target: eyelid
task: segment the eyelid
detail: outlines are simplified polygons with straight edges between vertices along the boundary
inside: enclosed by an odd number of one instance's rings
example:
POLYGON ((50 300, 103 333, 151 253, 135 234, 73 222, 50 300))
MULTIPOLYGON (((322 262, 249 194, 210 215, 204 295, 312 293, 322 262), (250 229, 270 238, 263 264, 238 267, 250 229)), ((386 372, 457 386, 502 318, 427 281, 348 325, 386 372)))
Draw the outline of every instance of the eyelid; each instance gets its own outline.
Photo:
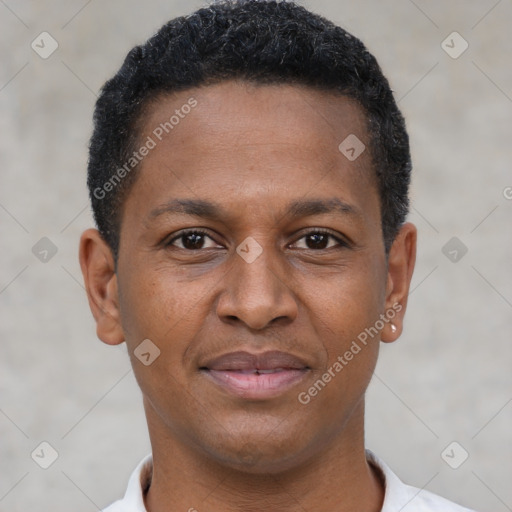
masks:
POLYGON ((167 237, 163 240, 163 244, 165 247, 169 246, 173 246, 173 242, 189 234, 198 234, 206 236, 216 243, 218 243, 212 236, 210 231, 205 228, 188 228, 178 231, 177 233, 171 234, 172 238, 167 237))
MULTIPOLYGON (((325 228, 310 228, 306 231, 301 233, 301 235, 292 243, 297 243, 298 241, 311 234, 320 234, 327 235, 336 240, 339 246, 344 247, 351 247, 351 241, 344 237, 340 234, 329 229, 325 228)), ((310 250, 315 252, 319 252, 323 250, 330 250, 328 249, 322 249, 318 250, 310 249, 303 249, 306 250, 310 250)))

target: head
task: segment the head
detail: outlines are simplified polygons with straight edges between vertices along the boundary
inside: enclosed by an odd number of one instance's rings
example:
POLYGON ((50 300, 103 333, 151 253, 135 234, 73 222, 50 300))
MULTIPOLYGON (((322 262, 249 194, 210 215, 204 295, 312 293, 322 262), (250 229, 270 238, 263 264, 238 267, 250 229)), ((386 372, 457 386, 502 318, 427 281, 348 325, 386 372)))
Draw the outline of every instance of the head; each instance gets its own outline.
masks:
POLYGON ((105 84, 96 105, 88 171, 88 185, 98 231, 89 229, 81 238, 80 258, 99 338, 110 344, 126 342, 143 396, 153 439, 170 435, 185 448, 229 466, 254 471, 284 470, 319 453, 345 432, 362 435, 363 397, 377 360, 379 341, 394 341, 400 334, 415 257, 415 228, 406 222, 411 165, 407 131, 388 84, 375 59, 358 39, 323 18, 291 2, 238 1, 217 3, 166 24, 146 43, 131 50, 117 74, 105 84), (287 389, 264 397, 252 395, 240 381, 234 390, 213 373, 233 370, 216 367, 218 358, 242 350, 256 357, 268 351, 284 351, 296 361, 287 389))
POLYGON ((95 219, 99 230, 117 260, 124 203, 142 165, 133 155, 145 142, 141 137, 141 129, 148 109, 157 99, 181 91, 234 79, 260 84, 278 84, 301 85, 353 99, 364 112, 374 175, 378 187, 382 225, 382 234, 387 252, 408 212, 408 188, 410 180, 411 166, 408 138, 403 118, 393 98, 392 91, 377 62, 360 40, 327 20, 291 2, 253 1, 218 3, 167 23, 147 43, 131 49, 118 73, 105 84, 96 105, 89 157, 88 184, 95 219))

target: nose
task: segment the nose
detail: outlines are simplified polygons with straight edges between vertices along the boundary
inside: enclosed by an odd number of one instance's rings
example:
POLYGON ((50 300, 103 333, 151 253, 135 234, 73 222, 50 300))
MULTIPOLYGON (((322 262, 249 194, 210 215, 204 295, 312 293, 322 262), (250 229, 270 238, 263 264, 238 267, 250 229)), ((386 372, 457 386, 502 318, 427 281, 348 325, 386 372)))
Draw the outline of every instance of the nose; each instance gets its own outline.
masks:
POLYGON ((242 322, 251 329, 260 330, 279 321, 286 323, 292 322, 296 318, 298 310, 297 302, 292 291, 292 280, 278 260, 278 256, 273 253, 271 249, 267 248, 253 261, 247 261, 237 253, 234 254, 231 266, 224 279, 224 287, 217 303, 217 316, 226 323, 242 322))

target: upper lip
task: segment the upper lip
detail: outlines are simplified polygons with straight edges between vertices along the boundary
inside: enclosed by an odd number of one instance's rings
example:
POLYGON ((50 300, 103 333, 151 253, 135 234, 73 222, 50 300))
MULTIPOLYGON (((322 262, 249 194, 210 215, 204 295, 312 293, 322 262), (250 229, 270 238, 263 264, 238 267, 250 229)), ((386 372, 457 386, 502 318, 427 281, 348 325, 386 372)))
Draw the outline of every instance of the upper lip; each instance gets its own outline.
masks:
POLYGON ((296 369, 301 370, 309 368, 307 364, 301 359, 289 353, 278 351, 268 351, 257 354, 244 351, 237 351, 222 355, 208 361, 200 367, 218 371, 227 370, 261 370, 284 369, 296 369))

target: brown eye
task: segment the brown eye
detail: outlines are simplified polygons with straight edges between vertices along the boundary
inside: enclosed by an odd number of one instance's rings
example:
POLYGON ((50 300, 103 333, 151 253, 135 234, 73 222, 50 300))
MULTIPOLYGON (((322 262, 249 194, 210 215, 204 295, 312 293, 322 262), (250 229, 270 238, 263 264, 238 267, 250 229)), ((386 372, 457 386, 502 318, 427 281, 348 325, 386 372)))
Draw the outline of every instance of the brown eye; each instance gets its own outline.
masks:
POLYGON ((348 244, 338 237, 329 232, 323 231, 311 231, 303 236, 298 240, 305 240, 306 247, 302 247, 310 250, 324 250, 332 248, 337 246, 346 247, 348 244), (329 245, 331 239, 336 243, 329 245))
POLYGON ((167 246, 175 247, 180 249, 196 251, 205 248, 210 248, 214 246, 207 247, 204 246, 207 238, 212 241, 216 247, 217 245, 214 241, 205 231, 199 230, 190 230, 188 231, 184 231, 179 234, 169 241, 166 245, 167 246))

